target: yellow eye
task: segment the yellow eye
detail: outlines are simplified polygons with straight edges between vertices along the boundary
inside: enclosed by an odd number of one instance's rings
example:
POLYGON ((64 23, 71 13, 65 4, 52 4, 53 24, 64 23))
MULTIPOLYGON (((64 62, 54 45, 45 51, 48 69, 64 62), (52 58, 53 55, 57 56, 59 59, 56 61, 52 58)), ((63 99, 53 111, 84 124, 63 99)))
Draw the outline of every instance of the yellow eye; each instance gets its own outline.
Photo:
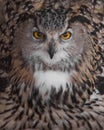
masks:
POLYGON ((43 39, 44 38, 44 34, 40 32, 36 31, 33 32, 33 37, 36 39, 43 39))
POLYGON ((70 39, 71 35, 72 35, 71 32, 66 32, 60 36, 62 38, 60 39, 66 40, 70 39))

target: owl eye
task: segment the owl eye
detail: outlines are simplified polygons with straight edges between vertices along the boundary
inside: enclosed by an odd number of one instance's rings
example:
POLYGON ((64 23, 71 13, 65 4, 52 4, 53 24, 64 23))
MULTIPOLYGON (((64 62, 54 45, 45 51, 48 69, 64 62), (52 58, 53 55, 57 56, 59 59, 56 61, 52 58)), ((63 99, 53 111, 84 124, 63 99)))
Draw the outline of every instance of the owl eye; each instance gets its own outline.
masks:
POLYGON ((44 38, 44 34, 40 32, 36 31, 33 31, 33 37, 36 39, 43 39, 44 38))
POLYGON ((71 38, 72 33, 68 31, 69 32, 66 32, 62 34, 61 34, 60 38, 63 40, 67 40, 71 38))

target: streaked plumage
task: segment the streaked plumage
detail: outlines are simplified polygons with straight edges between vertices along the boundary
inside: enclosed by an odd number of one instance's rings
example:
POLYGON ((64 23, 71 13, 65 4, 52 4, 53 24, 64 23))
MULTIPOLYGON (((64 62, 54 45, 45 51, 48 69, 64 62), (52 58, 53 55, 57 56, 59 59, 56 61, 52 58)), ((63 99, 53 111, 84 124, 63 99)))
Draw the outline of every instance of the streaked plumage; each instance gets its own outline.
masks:
POLYGON ((98 79, 98 75, 102 75, 103 57, 103 49, 101 48, 103 44, 103 35, 104 25, 103 16, 104 18, 103 9, 103 2, 101 1, 80 0, 80 2, 72 0, 59 1, 51 0, 42 1, 34 0, 27 0, 23 1, 19 0, 5 0, 5 23, 2 24, 0 28, 1 32, 0 33, 0 57, 1 77, 4 78, 6 77, 8 83, 4 84, 0 89, 0 130, 70 130, 104 130, 104 96, 99 93, 95 87, 97 83, 98 79), (64 32, 71 32, 71 37, 67 40, 62 40, 64 32), (37 39, 32 36, 33 32, 36 32, 34 35, 38 38, 37 39), (42 33, 43 40, 39 40, 42 33), (37 36, 37 29, 40 33, 37 36))

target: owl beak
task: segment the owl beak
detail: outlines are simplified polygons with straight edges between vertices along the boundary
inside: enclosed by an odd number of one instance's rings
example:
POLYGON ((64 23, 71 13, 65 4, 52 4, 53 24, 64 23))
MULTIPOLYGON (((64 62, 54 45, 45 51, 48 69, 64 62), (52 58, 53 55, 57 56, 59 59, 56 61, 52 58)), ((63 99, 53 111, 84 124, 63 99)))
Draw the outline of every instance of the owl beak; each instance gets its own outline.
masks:
POLYGON ((53 41, 51 43, 50 41, 49 48, 48 52, 51 59, 52 59, 55 53, 55 45, 53 41))

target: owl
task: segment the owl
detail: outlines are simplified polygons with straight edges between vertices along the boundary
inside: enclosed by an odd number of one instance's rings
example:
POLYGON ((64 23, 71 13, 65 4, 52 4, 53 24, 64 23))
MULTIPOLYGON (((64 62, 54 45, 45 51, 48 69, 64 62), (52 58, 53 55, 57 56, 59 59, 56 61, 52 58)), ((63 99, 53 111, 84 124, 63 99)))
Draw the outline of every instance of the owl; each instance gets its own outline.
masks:
POLYGON ((82 0, 78 1, 74 0, 61 0, 57 1, 53 0, 14 0, 5 0, 4 3, 5 21, 0 27, 0 57, 1 61, 0 64, 2 72, 2 77, 6 74, 6 83, 0 86, 0 130, 96 130, 104 130, 104 96, 100 94, 96 87, 98 79, 98 75, 101 75, 103 71, 102 67, 103 65, 103 50, 100 46, 104 43, 99 38, 103 33, 103 2, 99 0, 99 1, 82 0))

